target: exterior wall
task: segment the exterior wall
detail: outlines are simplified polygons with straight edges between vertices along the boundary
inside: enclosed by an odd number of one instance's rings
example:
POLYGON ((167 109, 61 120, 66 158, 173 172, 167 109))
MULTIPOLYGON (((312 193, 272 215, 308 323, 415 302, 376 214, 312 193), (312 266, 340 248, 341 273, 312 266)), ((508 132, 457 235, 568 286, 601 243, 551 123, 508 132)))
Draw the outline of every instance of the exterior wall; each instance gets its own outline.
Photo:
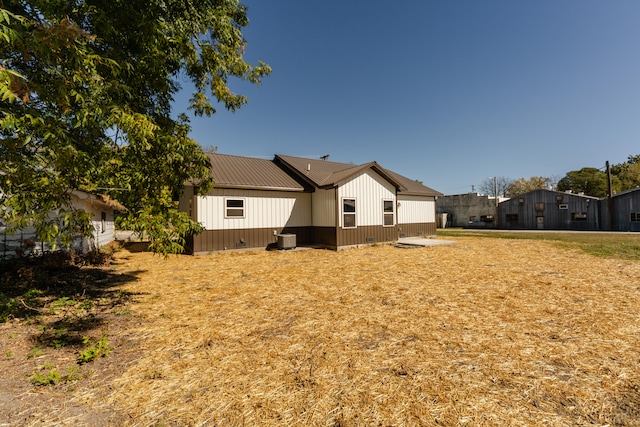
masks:
MULTIPOLYGON (((438 214, 447 213, 447 226, 458 227, 466 227, 475 222, 478 226, 483 225, 490 228, 495 227, 495 223, 496 207, 495 198, 475 193, 443 196, 438 197, 436 204, 436 209, 438 214), (490 215, 495 220, 491 221, 487 220, 490 215), (478 224, 483 221, 485 224, 478 224)), ((499 199, 500 202, 508 199, 499 199)))
POLYGON ((343 226, 342 198, 352 198, 356 199, 356 225, 358 228, 364 226, 382 226, 383 222, 383 200, 392 200, 395 207, 396 195, 395 187, 381 177, 373 171, 367 171, 338 188, 339 218, 339 227, 343 226))
POLYGON ((311 223, 311 193, 304 193, 226 189, 214 189, 211 194, 204 197, 197 196, 197 221, 201 223, 206 230, 259 229, 267 228, 274 229, 282 229, 286 227, 308 227, 311 223), (245 216, 236 218, 225 218, 225 200, 229 197, 245 199, 245 216))
POLYGON ((406 196, 399 195, 398 198, 397 218, 398 237, 427 236, 436 234, 436 219, 435 215, 436 209, 436 202, 434 197, 406 196))
POLYGON ((92 238, 82 240, 82 252, 87 252, 111 243, 115 240, 115 217, 114 210, 107 207, 101 204, 92 204, 89 202, 85 201, 81 204, 81 208, 88 212, 93 212, 93 216, 91 222, 94 230, 92 234, 92 238))
POLYGON ((360 227, 346 229, 342 228, 338 229, 337 238, 337 247, 360 245, 389 242, 395 241, 398 237, 396 227, 368 226, 358 226, 360 227))
POLYGON ((296 234, 296 245, 306 245, 311 243, 313 231, 311 227, 292 227, 270 228, 242 229, 210 230, 206 230, 200 234, 190 237, 187 242, 188 252, 193 253, 200 253, 225 250, 247 248, 266 248, 277 243, 277 234, 296 234), (274 237, 274 229, 277 233, 274 237))
POLYGON ((398 204, 399 206, 397 210, 398 224, 427 223, 435 223, 436 202, 433 197, 405 196, 400 195, 398 198, 398 204))
POLYGON ((579 230, 600 230, 598 199, 591 197, 546 190, 536 190, 503 202, 499 206, 499 228, 504 229, 579 230), (574 214, 586 213, 586 220, 575 219, 574 214), (537 212, 535 204, 543 204, 543 210, 537 212))
POLYGON ((330 227, 335 228, 336 222, 336 188, 326 189, 327 190, 319 189, 311 194, 312 212, 312 225, 315 227, 330 227))
MULTIPOLYGON (((614 196, 611 201, 613 205, 613 212, 614 212, 612 224, 615 231, 629 231, 636 232, 640 231, 640 187, 614 196), (634 219, 632 222, 632 213, 634 219)), ((602 211, 607 213, 608 218, 608 199, 603 199, 602 211)), ((607 221, 603 221, 603 226, 610 226, 611 222, 607 221)))
POLYGON ((312 242, 313 232, 311 225, 311 193, 307 193, 230 189, 215 189, 206 197, 194 196, 193 191, 187 191, 180 201, 181 211, 189 208, 189 196, 196 201, 191 204, 192 217, 206 228, 203 233, 189 238, 187 244, 189 252, 196 253, 232 249, 266 247, 277 242, 277 234, 285 233, 296 234, 296 244, 308 244, 312 242), (228 197, 245 199, 245 216, 236 218, 225 218, 225 201, 228 197))
POLYGON ((427 236, 436 236, 436 225, 435 221, 430 223, 423 223, 401 224, 398 225, 398 237, 404 237, 427 236))
MULTIPOLYGON (((110 243, 115 240, 114 210, 106 204, 89 199, 84 200, 72 197, 72 207, 76 209, 81 209, 87 212, 92 212, 91 224, 93 227, 92 238, 86 238, 76 237, 72 243, 69 249, 84 253, 95 249, 110 243)), ((37 241, 35 231, 35 227, 27 227, 19 230, 12 234, 6 234, 6 226, 0 226, 0 259, 9 259, 24 255, 37 254, 41 254, 52 250, 51 244, 45 242, 37 241)))

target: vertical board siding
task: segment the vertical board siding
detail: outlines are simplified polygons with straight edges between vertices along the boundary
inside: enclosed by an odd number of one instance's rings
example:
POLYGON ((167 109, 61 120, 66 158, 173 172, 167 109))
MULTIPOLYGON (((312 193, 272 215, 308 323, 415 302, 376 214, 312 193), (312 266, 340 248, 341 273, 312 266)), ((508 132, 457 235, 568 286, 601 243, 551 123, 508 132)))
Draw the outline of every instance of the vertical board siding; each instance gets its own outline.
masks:
POLYGON ((197 198, 197 206, 198 220, 206 230, 254 229, 267 228, 302 227, 309 226, 311 222, 311 193, 298 193, 267 191, 261 191, 226 189, 214 189, 211 195, 197 198), (245 199, 245 216, 241 218, 225 218, 225 198, 236 198, 245 199))
POLYGON ((429 223, 435 223, 435 199, 432 197, 428 198, 416 196, 404 196, 400 195, 398 198, 399 207, 397 209, 398 224, 429 223))
POLYGON ((336 219, 336 188, 326 189, 327 190, 320 189, 316 190, 311 196, 312 210, 312 225, 315 227, 335 227, 336 219))
POLYGON ((525 229, 572 230, 600 230, 599 204, 597 199, 587 197, 569 193, 564 193, 546 190, 535 190, 525 194, 500 203, 498 209, 499 220, 498 227, 502 229, 525 229), (586 212, 588 218, 582 221, 572 219, 572 213, 586 212), (534 208, 537 203, 544 203, 544 210, 539 212, 534 208), (517 221, 507 221, 507 215, 517 215, 517 221), (543 217, 542 223, 538 226, 538 217, 543 217), (560 205, 566 205, 566 209, 560 209, 560 205), (556 197, 562 197, 562 200, 556 200, 556 197))
POLYGON ((433 223, 421 223, 403 224, 399 224, 398 227, 399 237, 405 237, 428 236, 432 236, 436 235, 436 224, 432 222, 433 223))
POLYGON ((347 246, 360 245, 378 243, 391 242, 397 240, 397 231, 396 227, 370 226, 358 226, 360 227, 349 229, 339 228, 337 232, 337 247, 347 246))
MULTIPOLYGON (((615 231, 630 231, 635 232, 640 231, 640 221, 631 221, 631 213, 640 213, 640 188, 626 193, 614 196, 612 200, 614 213, 613 220, 613 227, 615 231)), ((606 212, 607 219, 609 218, 608 211, 608 200, 605 199, 601 205, 601 211, 606 212)), ((609 219, 605 224, 604 220, 602 225, 610 228, 611 221, 609 219)))
MULTIPOLYGON (((338 191, 338 197, 340 205, 343 198, 356 198, 356 226, 382 226, 383 222, 383 200, 393 200, 395 205, 396 195, 396 191, 394 186, 374 172, 370 170, 368 170, 341 186, 338 191)), ((338 207, 340 213, 339 220, 340 228, 343 224, 342 209, 342 205, 338 207)))

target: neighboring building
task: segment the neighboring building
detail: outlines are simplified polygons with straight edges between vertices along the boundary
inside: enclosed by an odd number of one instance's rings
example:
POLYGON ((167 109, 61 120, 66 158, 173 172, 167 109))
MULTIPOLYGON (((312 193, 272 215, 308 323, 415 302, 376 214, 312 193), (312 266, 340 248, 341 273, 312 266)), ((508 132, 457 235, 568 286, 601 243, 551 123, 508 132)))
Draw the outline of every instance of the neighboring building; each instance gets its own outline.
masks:
POLYGON ((498 211, 499 229, 529 229, 552 230, 597 230, 601 229, 598 198, 579 194, 540 189, 509 199, 499 204, 498 211))
POLYGON ((601 221, 602 230, 623 231, 631 231, 635 232, 640 231, 640 187, 637 188, 625 191, 614 195, 611 199, 607 198, 601 199, 600 203, 601 221), (613 217, 609 214, 613 211, 613 217))
POLYGON ((191 218, 204 226, 205 231, 190 238, 189 246, 193 253, 250 247, 265 247, 276 242, 279 234, 296 234, 296 245, 314 245, 336 249, 365 244, 394 241, 403 236, 435 235, 435 199, 440 193, 372 162, 362 165, 356 165, 280 155, 271 160, 216 154, 210 155, 214 188, 207 196, 196 196, 193 184, 187 184, 180 202, 180 210, 188 212, 191 218))
MULTIPOLYGON (((83 238, 78 236, 74 241, 70 249, 85 253, 105 245, 115 240, 114 214, 116 210, 124 210, 123 206, 105 196, 94 195, 73 189, 71 196, 72 209, 80 209, 92 214, 91 224, 93 228, 92 236, 83 238)), ((0 259, 6 259, 35 254, 40 254, 51 250, 51 244, 37 240, 34 227, 28 227, 9 234, 5 233, 6 227, 0 223, 0 259)))
MULTIPOLYGON (((470 227, 496 228, 495 218, 497 213, 496 198, 476 193, 467 193, 465 194, 451 195, 441 196, 437 198, 436 207, 438 215, 447 214, 447 227, 470 227)), ((505 198, 498 198, 498 203, 509 199, 505 198)))

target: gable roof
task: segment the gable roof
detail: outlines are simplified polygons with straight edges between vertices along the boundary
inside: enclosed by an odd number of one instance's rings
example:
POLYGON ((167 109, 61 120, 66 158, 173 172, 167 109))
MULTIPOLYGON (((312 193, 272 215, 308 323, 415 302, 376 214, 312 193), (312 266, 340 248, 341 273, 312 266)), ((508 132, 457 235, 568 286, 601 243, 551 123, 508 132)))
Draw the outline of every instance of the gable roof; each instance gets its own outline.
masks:
POLYGON ((384 168, 374 161, 360 165, 350 164, 282 155, 277 155, 271 160, 215 153, 207 153, 211 164, 211 176, 214 180, 214 186, 218 188, 253 189, 303 192, 310 191, 314 188, 331 188, 342 184, 369 169, 373 170, 398 189, 398 194, 424 196, 439 196, 443 194, 410 179, 384 168))
POLYGON ((276 155, 274 161, 281 163, 286 167, 290 168, 302 178, 306 180, 315 187, 322 188, 337 186, 368 169, 372 169, 396 187, 399 193, 405 195, 432 196, 441 196, 442 194, 416 181, 410 179, 390 170, 384 168, 374 161, 361 165, 357 165, 334 162, 281 155, 276 155))
POLYGON ((426 196, 443 196, 443 194, 431 188, 426 186, 419 182, 408 178, 390 170, 387 170, 388 173, 398 181, 399 181, 404 188, 399 193, 405 195, 426 196))
POLYGON ((211 176, 214 180, 214 187, 221 188, 254 189, 288 191, 292 191, 301 192, 307 190, 304 186, 275 164, 272 160, 220 154, 216 153, 207 153, 211 163, 211 176))

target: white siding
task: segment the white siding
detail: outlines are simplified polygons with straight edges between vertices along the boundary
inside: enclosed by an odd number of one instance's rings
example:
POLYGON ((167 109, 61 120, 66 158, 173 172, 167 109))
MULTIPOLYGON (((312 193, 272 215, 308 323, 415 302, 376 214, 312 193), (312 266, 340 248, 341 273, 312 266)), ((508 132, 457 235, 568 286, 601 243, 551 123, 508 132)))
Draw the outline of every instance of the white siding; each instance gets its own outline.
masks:
POLYGON ((356 226, 379 226, 383 224, 383 200, 396 200, 395 193, 395 187, 372 170, 368 170, 350 181, 339 187, 339 205, 340 214, 339 219, 341 227, 343 222, 342 211, 342 198, 356 198, 356 226))
MULTIPOLYGON (((72 206, 76 209, 80 209, 94 214, 90 222, 94 229, 91 238, 82 238, 78 235, 72 243, 70 249, 76 250, 82 252, 86 252, 105 245, 115 240, 114 212, 113 209, 102 203, 89 199, 78 199, 75 195, 72 199, 72 206), (102 212, 105 212, 105 222, 102 221, 102 212)), ((27 227, 19 230, 12 234, 5 234, 5 227, 0 227, 0 258, 14 258, 17 254, 16 250, 22 249, 26 255, 32 252, 37 254, 51 250, 52 246, 48 243, 36 241, 35 232, 35 227, 27 227)), ((59 244, 56 248, 60 249, 59 244)))
POLYGON ((292 227, 309 226, 311 222, 311 193, 280 192, 276 191, 262 191, 231 189, 215 189, 209 195, 197 198, 197 207, 198 221, 208 230, 243 229, 292 227), (245 200, 245 216, 236 218, 225 218, 225 198, 240 198, 245 200))
POLYGON ((399 206, 397 209, 398 224, 425 223, 435 222, 435 201, 433 197, 407 196, 401 196, 398 197, 399 206))
POLYGON ((312 225, 320 227, 335 227, 336 217, 336 205, 335 200, 336 188, 325 190, 319 189, 312 193, 312 225))

